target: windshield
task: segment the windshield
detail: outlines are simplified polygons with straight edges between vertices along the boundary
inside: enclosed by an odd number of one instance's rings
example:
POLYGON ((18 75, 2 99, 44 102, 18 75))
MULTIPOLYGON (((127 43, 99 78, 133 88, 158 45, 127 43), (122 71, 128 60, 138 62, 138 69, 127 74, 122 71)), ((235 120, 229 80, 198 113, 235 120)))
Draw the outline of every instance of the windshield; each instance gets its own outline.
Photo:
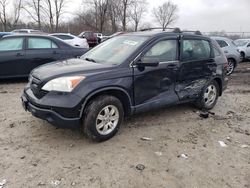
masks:
POLYGON ((81 57, 81 58, 86 60, 90 60, 97 63, 118 65, 125 61, 128 57, 144 43, 148 38, 149 37, 139 36, 119 36, 106 41, 88 52, 81 57))
POLYGON ((237 40, 233 42, 236 44, 234 45, 239 46, 244 46, 250 41, 242 40, 237 40))

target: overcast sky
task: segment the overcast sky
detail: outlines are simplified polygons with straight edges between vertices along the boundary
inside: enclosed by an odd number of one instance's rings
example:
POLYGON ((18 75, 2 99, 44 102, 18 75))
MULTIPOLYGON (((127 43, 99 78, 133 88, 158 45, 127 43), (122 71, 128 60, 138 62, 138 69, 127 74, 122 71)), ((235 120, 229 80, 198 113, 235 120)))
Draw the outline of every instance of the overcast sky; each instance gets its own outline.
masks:
MULTIPOLYGON (((200 30, 204 32, 215 31, 220 31, 224 30, 230 32, 250 31, 250 0, 189 0, 172 0, 172 2, 178 5, 179 9, 178 16, 179 14, 179 19, 173 26, 179 27, 183 29, 200 30)), ((153 7, 158 6, 165 2, 164 0, 148 0, 149 5, 149 9, 146 18, 147 21, 151 19, 153 24, 155 23, 151 11, 153 7)), ((72 0, 72 6, 70 6, 69 11, 75 10, 79 10, 79 4, 81 4, 82 0, 72 0)))

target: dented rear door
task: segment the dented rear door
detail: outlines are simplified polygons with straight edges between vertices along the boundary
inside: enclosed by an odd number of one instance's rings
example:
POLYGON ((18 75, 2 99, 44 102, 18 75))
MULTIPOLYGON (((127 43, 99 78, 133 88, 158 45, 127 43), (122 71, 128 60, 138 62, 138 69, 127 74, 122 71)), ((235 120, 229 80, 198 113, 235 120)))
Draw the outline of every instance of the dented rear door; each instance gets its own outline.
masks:
POLYGON ((181 39, 181 47, 180 56, 181 60, 179 72, 175 88, 176 91, 180 100, 189 100, 193 99, 198 98, 202 90, 207 83, 216 72, 216 64, 214 58, 212 58, 211 47, 210 41, 204 38, 192 37, 186 36, 181 39))

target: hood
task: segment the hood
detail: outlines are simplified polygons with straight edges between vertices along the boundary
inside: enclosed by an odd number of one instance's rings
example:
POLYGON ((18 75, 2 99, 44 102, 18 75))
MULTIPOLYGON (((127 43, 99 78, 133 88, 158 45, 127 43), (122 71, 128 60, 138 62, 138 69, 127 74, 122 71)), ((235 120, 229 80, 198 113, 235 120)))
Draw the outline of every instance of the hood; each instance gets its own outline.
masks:
POLYGON ((91 62, 81 59, 71 59, 67 60, 54 62, 40 66, 33 70, 31 73, 32 76, 42 81, 53 78, 57 77, 70 75, 77 74, 84 75, 92 73, 96 73, 104 71, 107 69, 111 69, 112 65, 105 65, 91 62))

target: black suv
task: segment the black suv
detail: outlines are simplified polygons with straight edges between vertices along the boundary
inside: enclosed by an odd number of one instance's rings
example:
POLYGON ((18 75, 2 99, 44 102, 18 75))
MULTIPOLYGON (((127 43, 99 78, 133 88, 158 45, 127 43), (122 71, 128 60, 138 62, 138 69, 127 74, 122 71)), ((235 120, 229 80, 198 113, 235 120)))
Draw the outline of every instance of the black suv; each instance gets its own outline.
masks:
POLYGON ((104 141, 114 136, 117 132, 125 116, 161 107, 189 102, 194 102, 199 108, 208 110, 214 107, 218 98, 226 87, 227 83, 226 72, 228 63, 225 56, 216 42, 205 36, 177 31, 179 32, 141 32, 125 34, 111 39, 94 48, 78 59, 72 59, 41 66, 33 70, 30 75, 29 82, 24 91, 22 98, 23 107, 37 117, 46 120, 55 126, 67 128, 82 128, 87 136, 97 141, 104 141))

